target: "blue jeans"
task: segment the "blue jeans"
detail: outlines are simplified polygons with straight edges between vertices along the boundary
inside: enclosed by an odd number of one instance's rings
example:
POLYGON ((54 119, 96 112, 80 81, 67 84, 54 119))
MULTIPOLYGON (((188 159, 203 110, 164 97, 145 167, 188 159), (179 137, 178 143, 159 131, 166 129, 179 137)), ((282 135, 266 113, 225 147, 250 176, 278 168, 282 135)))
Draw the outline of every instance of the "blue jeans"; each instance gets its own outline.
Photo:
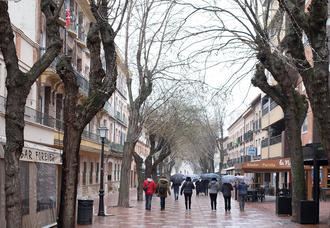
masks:
POLYGON ((146 202, 145 207, 146 210, 151 210, 151 207, 152 195, 149 195, 145 194, 145 198, 146 202))
POLYGON ((243 210, 244 210, 245 202, 246 195, 239 195, 239 201, 240 209, 243 210))
POLYGON ((174 196, 175 200, 178 200, 179 192, 179 187, 174 187, 174 196))
POLYGON ((167 197, 160 197, 160 202, 161 210, 165 210, 165 198, 167 197))

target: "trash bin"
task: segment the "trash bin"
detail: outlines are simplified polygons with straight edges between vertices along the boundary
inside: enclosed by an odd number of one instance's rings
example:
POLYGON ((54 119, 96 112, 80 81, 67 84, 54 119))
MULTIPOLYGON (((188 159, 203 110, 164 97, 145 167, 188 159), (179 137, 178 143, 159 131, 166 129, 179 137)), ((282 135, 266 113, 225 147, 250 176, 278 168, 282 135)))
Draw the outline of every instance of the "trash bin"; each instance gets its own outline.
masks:
POLYGON ((300 213, 299 220, 300 224, 317 224, 318 222, 318 216, 316 212, 316 202, 311 200, 301 200, 300 203, 300 213))
POLYGON ((277 196, 276 199, 276 214, 286 214, 291 215, 292 213, 292 206, 291 204, 292 198, 288 196, 277 196))
POLYGON ((78 200, 78 211, 77 220, 77 224, 82 225, 92 224, 93 218, 93 200, 84 200, 80 199, 82 200, 78 200))

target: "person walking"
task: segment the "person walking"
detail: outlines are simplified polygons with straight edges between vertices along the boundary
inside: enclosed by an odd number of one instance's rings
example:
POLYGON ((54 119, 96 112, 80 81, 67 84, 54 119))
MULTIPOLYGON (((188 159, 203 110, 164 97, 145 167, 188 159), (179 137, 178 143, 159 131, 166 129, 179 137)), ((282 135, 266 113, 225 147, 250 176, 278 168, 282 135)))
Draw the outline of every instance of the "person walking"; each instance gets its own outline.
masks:
POLYGON ((245 202, 247 193, 248 186, 244 181, 244 180, 239 183, 237 189, 238 187, 239 203, 241 212, 242 211, 244 211, 245 202))
POLYGON ((220 187, 219 183, 218 183, 216 178, 212 178, 211 182, 208 185, 209 192, 211 203, 211 207, 212 211, 216 211, 217 199, 218 192, 220 191, 220 187))
POLYGON ((171 195, 171 193, 169 185, 170 185, 168 180, 167 180, 165 176, 161 176, 157 184, 157 185, 156 191, 158 195, 160 197, 160 201, 161 211, 165 210, 165 200, 167 196, 167 194, 171 195))
POLYGON ((195 187, 190 177, 186 177, 186 179, 184 183, 181 188, 181 196, 183 192, 184 194, 185 200, 185 204, 186 210, 191 210, 191 196, 192 198, 193 189, 195 189, 195 187))
POLYGON ((149 177, 144 181, 143 185, 143 189, 145 193, 145 198, 146 202, 145 207, 146 210, 151 210, 151 203, 153 194, 156 192, 156 185, 151 176, 147 176, 149 177))
POLYGON ((171 188, 172 188, 174 192, 174 196, 175 200, 178 200, 179 195, 179 191, 181 184, 182 183, 177 182, 173 182, 171 188))
POLYGON ((223 183, 221 188, 221 192, 222 192, 225 204, 225 210, 226 212, 231 210, 231 191, 233 191, 233 186, 229 183, 223 183))

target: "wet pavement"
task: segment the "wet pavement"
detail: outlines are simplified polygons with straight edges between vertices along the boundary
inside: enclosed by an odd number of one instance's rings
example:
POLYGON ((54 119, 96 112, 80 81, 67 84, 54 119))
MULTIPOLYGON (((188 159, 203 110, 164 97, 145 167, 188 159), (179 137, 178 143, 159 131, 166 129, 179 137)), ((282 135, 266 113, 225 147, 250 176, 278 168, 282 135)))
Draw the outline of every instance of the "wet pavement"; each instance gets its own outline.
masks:
POLYGON ((192 207, 191 211, 185 211, 184 198, 181 196, 178 201, 175 201, 173 196, 166 199, 166 207, 165 211, 160 211, 160 203, 158 197, 153 197, 152 202, 152 207, 151 211, 144 211, 144 205, 145 201, 141 202, 137 202, 135 192, 131 191, 131 208, 123 208, 115 207, 117 200, 117 194, 112 194, 106 197, 107 211, 109 215, 105 217, 97 217, 98 201, 94 200, 94 212, 93 225, 79 225, 78 228, 85 228, 98 227, 102 228, 111 227, 148 227, 152 228, 159 227, 246 227, 275 227, 328 227, 327 220, 330 215, 330 201, 324 202, 323 200, 320 205, 320 224, 316 225, 302 225, 291 222, 290 216, 279 216, 275 214, 275 198, 270 196, 266 196, 266 202, 247 202, 245 208, 245 212, 240 212, 238 202, 232 199, 232 208, 230 213, 225 211, 223 198, 221 194, 217 198, 217 211, 211 211, 209 198, 205 196, 193 196, 192 201, 192 207))

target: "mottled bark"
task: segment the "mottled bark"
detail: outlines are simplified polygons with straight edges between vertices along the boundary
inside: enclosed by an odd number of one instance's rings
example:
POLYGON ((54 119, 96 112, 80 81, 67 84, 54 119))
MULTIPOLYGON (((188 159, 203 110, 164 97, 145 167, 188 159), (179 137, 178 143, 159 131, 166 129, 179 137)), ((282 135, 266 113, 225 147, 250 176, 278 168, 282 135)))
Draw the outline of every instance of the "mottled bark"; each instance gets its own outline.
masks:
POLYGON ((137 188, 137 201, 143 201, 143 182, 145 178, 142 171, 143 171, 142 168, 143 160, 135 151, 133 154, 134 160, 136 164, 136 169, 138 181, 137 188))
POLYGON ((330 91, 329 68, 329 53, 327 37, 328 4, 328 0, 317 0, 311 1, 307 12, 305 12, 305 2, 302 1, 298 4, 293 0, 284 1, 280 0, 281 7, 287 11, 290 19, 290 24, 292 33, 290 42, 288 46, 291 54, 294 59, 294 64, 301 75, 304 83, 316 123, 318 127, 322 144, 328 155, 328 159, 330 163, 330 91), (305 46, 301 43, 302 32, 304 31, 309 41, 309 45, 305 46), (312 50, 312 60, 308 59, 305 54, 305 48, 312 50))
POLYGON ((8 11, 8 5, 6 1, 0 1, 0 49, 6 65, 7 75, 6 82, 7 94, 5 120, 6 128, 5 162, 5 184, 6 206, 6 227, 22 227, 21 200, 20 191, 19 160, 24 144, 24 115, 26 100, 31 88, 33 84, 44 70, 48 67, 61 50, 61 41, 58 30, 58 25, 56 21, 58 16, 59 7, 52 0, 43 0, 41 3, 41 8, 46 17, 47 47, 45 54, 37 61, 34 64, 28 72, 24 73, 19 69, 18 61, 14 39, 14 36, 8 11))
POLYGON ((284 64, 280 68, 280 64, 283 60, 273 55, 265 55, 263 54, 261 59, 263 63, 272 74, 278 83, 278 85, 274 86, 269 85, 264 71, 265 69, 263 65, 257 65, 257 69, 254 77, 252 80, 253 85, 258 87, 280 105, 284 113, 286 140, 288 140, 288 151, 290 151, 292 179, 292 220, 297 222, 300 209, 299 206, 300 200, 305 199, 305 184, 303 160, 301 140, 301 126, 306 116, 308 105, 306 98, 295 90, 294 76, 291 68, 286 68, 284 64))
POLYGON ((130 175, 131 165, 133 153, 136 143, 137 142, 128 141, 128 136, 124 146, 122 162, 121 170, 120 183, 120 188, 118 202, 118 206, 128 208, 129 206, 130 196, 129 198, 130 175))
MULTIPOLYGON (((63 81, 65 90, 64 105, 64 129, 63 152, 62 179, 60 209, 58 223, 59 227, 64 228, 70 228, 75 226, 75 214, 79 166, 79 155, 81 139, 81 135, 85 127, 92 119, 103 107, 105 103, 111 96, 115 90, 116 86, 117 73, 116 52, 114 40, 115 35, 111 27, 102 21, 102 23, 91 23, 87 39, 87 46, 90 52, 90 90, 87 98, 81 105, 79 102, 79 87, 76 78, 75 72, 71 65, 71 58, 68 56, 62 56, 57 66, 57 72, 63 81), (107 70, 103 71, 101 57, 101 40, 104 48, 107 70), (99 30, 105 30, 101 34, 99 30)), ((93 4, 91 7, 95 7, 93 4)))

